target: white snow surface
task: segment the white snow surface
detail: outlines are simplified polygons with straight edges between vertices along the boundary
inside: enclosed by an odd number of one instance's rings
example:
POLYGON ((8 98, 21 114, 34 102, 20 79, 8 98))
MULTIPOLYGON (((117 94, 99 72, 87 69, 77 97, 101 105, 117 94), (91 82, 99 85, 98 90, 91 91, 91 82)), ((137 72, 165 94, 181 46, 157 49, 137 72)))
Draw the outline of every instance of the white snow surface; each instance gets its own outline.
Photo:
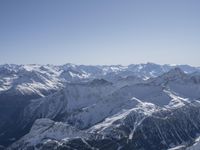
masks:
POLYGON ((86 138, 90 135, 73 127, 67 124, 60 122, 55 122, 49 119, 45 118, 42 119, 40 119, 36 120, 31 129, 30 132, 8 148, 9 149, 17 148, 20 144, 20 147, 35 146, 40 143, 43 143, 48 142, 52 140, 56 141, 59 143, 61 143, 68 139, 73 138, 79 138, 83 137, 86 138))

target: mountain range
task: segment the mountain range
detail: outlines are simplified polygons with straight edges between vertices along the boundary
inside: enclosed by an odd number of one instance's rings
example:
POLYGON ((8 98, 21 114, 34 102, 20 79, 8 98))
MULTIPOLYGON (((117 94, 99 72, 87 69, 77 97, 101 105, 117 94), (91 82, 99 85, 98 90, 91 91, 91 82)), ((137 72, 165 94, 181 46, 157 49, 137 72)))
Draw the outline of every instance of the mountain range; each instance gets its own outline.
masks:
POLYGON ((200 68, 187 65, 160 65, 152 63, 144 64, 133 64, 126 66, 119 65, 103 66, 98 65, 94 66, 68 64, 62 65, 38 65, 34 64, 26 65, 18 65, 12 64, 0 65, 0 149, 15 150, 45 150, 49 149, 68 150, 130 150, 134 149, 139 150, 196 150, 200 149, 199 135, 200 133, 200 68))

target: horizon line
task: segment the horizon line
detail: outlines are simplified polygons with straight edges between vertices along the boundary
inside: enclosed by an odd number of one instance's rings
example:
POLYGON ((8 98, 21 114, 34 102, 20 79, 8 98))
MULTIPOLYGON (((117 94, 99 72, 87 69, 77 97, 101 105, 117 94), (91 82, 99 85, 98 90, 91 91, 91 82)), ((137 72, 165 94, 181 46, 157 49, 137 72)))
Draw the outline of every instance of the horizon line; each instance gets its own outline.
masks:
POLYGON ((0 66, 9 65, 25 66, 26 65, 37 65, 46 66, 50 65, 55 66, 73 65, 78 66, 119 66, 126 67, 132 65, 145 65, 150 64, 163 66, 167 65, 168 66, 183 66, 198 67, 196 68, 200 67, 200 66, 196 66, 189 64, 177 64, 171 63, 173 64, 167 63, 164 64, 152 62, 147 62, 135 63, 131 63, 127 65, 117 64, 80 64, 67 62, 62 64, 44 63, 46 64, 40 63, 42 64, 38 63, 22 63, 24 64, 20 63, 4 63, 0 64, 0 66))

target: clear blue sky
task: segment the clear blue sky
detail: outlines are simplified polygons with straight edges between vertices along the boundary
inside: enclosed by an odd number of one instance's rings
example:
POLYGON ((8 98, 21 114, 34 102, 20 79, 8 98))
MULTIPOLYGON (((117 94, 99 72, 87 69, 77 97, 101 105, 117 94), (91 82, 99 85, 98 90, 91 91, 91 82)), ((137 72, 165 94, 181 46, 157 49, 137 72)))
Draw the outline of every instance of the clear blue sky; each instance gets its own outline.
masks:
POLYGON ((10 63, 25 64, 29 63, 46 64, 63 64, 68 62, 78 64, 121 64, 125 65, 133 63, 138 63, 153 62, 163 64, 167 63, 174 64, 190 64, 196 66, 200 66, 200 0, 0 0, 0 63, 10 63))

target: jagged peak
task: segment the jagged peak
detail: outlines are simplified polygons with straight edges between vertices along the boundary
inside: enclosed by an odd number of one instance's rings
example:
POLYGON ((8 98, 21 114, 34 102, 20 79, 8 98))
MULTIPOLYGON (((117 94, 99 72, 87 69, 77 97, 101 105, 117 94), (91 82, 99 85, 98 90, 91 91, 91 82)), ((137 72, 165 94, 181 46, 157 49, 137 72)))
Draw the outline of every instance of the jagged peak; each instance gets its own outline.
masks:
POLYGON ((162 77, 167 78, 172 78, 176 77, 181 78, 186 76, 187 75, 183 72, 185 71, 183 71, 179 68, 177 67, 172 69, 160 76, 160 77, 164 78, 162 77))
POLYGON ((187 79, 188 75, 183 72, 180 68, 176 67, 177 68, 174 68, 165 73, 160 76, 157 77, 152 80, 149 81, 153 81, 153 83, 161 84, 167 82, 165 81, 176 80, 183 80, 187 79))

